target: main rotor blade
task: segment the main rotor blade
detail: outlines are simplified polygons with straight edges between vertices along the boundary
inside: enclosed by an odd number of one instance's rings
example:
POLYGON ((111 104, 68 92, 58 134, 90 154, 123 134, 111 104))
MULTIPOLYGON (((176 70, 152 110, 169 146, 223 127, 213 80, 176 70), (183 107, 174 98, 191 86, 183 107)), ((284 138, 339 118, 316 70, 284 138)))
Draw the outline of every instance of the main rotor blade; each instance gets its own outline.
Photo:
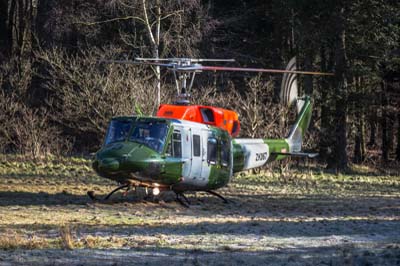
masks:
POLYGON ((190 66, 186 67, 184 66, 175 68, 177 69, 175 70, 182 71, 231 71, 250 72, 254 72, 275 73, 292 73, 296 74, 313 75, 335 76, 334 75, 334 73, 315 72, 305 71, 283 70, 277 69, 273 69, 251 68, 243 68, 233 67, 211 66, 203 66, 200 65, 196 66, 190 66))
POLYGON ((311 75, 334 76, 334 73, 316 72, 306 71, 288 70, 274 69, 252 68, 227 67, 221 66, 204 66, 200 64, 180 65, 179 62, 183 62, 185 60, 190 60, 191 63, 196 62, 234 62, 234 59, 196 59, 174 58, 135 58, 135 61, 129 60, 101 60, 100 62, 120 64, 150 65, 159 66, 175 69, 173 70, 178 71, 186 72, 199 71, 228 71, 251 72, 274 73, 287 73, 311 75), (161 63, 163 62, 171 62, 169 63, 161 63))
POLYGON ((126 64, 143 65, 153 65, 167 67, 172 67, 176 64, 159 63, 155 62, 140 62, 129 60, 101 60, 98 62, 103 63, 120 64, 126 64))
POLYGON ((98 62, 103 63, 108 63, 123 64, 138 64, 137 62, 130 60, 98 60, 98 62))
POLYGON ((197 60, 192 62, 235 62, 235 59, 194 59, 197 60))
POLYGON ((176 58, 135 58, 135 61, 175 61, 178 59, 176 58))
POLYGON ((142 65, 147 65, 160 66, 165 67, 172 68, 177 65, 175 64, 177 63, 166 63, 150 62, 146 62, 144 61, 142 62, 138 61, 140 62, 135 62, 135 64, 142 65))
POLYGON ((211 59, 193 58, 135 58, 135 61, 142 61, 140 62, 147 61, 151 61, 160 62, 164 61, 177 62, 190 62, 194 63, 201 62, 235 62, 235 59, 211 59))

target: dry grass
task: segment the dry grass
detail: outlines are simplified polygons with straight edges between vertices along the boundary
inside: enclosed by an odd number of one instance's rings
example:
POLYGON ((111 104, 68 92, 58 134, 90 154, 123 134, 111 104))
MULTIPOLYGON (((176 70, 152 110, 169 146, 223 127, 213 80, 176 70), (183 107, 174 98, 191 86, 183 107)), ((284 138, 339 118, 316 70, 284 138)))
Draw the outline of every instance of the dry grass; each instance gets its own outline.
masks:
POLYGON ((91 170, 89 160, 78 158, 54 158, 48 161, 36 162, 27 161, 20 158, 0 156, 0 249, 6 250, 25 249, 125 249, 170 249, 190 251, 195 250, 217 252, 261 252, 292 245, 292 237, 305 236, 311 239, 315 236, 338 234, 342 235, 363 234, 370 232, 379 235, 399 227, 398 209, 400 196, 400 177, 391 175, 381 175, 374 173, 372 169, 358 169, 358 174, 348 175, 333 175, 315 168, 290 171, 280 174, 264 172, 257 175, 237 175, 228 187, 218 191, 232 201, 230 205, 224 204, 217 198, 201 193, 187 195, 193 204, 191 208, 187 209, 174 202, 161 204, 137 201, 133 195, 113 203, 93 203, 86 195, 86 190, 95 190, 99 194, 105 194, 114 188, 114 184, 98 177, 91 170))
POLYGON ((101 238, 90 235, 87 235, 82 241, 83 246, 87 248, 97 248, 101 246, 102 246, 102 242, 103 242, 101 238))
POLYGON ((75 243, 74 238, 71 232, 71 228, 69 225, 65 225, 60 228, 60 236, 61 246, 65 249, 71 250, 75 248, 75 243))
POLYGON ((47 239, 35 236, 32 236, 28 237, 14 231, 7 231, 6 233, 2 233, 0 236, 0 249, 4 250, 25 249, 45 249, 50 247, 49 241, 47 239))

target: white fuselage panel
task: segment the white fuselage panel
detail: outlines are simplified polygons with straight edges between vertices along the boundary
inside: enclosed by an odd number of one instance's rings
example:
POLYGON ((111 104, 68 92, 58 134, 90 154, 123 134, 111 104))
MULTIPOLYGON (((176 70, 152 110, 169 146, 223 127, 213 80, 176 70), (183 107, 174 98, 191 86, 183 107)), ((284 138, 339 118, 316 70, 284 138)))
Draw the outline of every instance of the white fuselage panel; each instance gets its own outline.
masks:
POLYGON ((244 166, 243 170, 245 170, 262 166, 266 163, 268 159, 270 154, 268 145, 264 143, 265 142, 261 139, 235 139, 234 141, 235 143, 240 145, 241 146, 245 156, 244 162, 244 166))
POLYGON ((210 170, 210 166, 207 162, 207 142, 209 129, 208 126, 203 124, 180 120, 179 123, 173 123, 175 129, 179 129, 181 133, 182 139, 182 159, 186 162, 184 162, 182 171, 183 183, 192 186, 200 187, 208 185, 210 170), (194 134, 200 137, 200 144, 200 154, 194 154, 193 138, 194 134))

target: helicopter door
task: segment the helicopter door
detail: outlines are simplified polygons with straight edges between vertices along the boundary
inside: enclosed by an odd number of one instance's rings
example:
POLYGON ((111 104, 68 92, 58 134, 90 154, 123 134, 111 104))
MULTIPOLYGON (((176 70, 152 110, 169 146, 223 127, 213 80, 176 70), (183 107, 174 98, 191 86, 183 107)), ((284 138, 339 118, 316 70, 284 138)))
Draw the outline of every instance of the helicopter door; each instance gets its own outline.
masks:
POLYGON ((167 147, 167 161, 173 161, 180 160, 182 164, 182 177, 188 177, 190 173, 191 163, 190 164, 191 155, 191 151, 189 143, 190 141, 189 137, 190 131, 187 129, 180 126, 174 125, 174 129, 171 138, 167 147))
POLYGON ((182 172, 182 176, 185 177, 189 176, 191 169, 191 164, 190 160, 191 158, 190 137, 190 130, 187 128, 181 127, 183 128, 180 128, 181 137, 182 157, 183 167, 182 172))
POLYGON ((206 142, 203 137, 208 135, 208 131, 203 129, 192 128, 191 132, 192 148, 192 155, 191 153, 192 158, 191 163, 192 161, 190 177, 193 185, 201 186, 207 184, 208 180, 206 174, 204 167, 207 166, 206 157, 205 159, 206 154, 204 144, 205 146, 206 142))

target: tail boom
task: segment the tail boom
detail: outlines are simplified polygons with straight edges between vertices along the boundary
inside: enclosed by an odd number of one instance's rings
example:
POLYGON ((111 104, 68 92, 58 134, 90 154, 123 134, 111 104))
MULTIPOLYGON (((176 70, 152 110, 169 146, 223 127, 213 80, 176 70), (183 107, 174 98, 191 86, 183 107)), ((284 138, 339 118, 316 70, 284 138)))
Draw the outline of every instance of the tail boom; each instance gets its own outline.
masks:
POLYGON ((233 172, 238 172, 262 166, 269 162, 283 159, 289 156, 296 156, 313 158, 318 154, 312 153, 307 153, 301 152, 303 138, 311 120, 311 115, 312 107, 310 98, 308 96, 296 100, 300 111, 294 125, 293 125, 287 138, 283 139, 233 139, 233 172))
POLYGON ((289 72, 284 74, 281 89, 281 103, 285 106, 290 107, 296 104, 297 114, 297 118, 286 139, 233 139, 233 172, 237 172, 253 168, 260 167, 271 161, 284 159, 288 156, 299 156, 312 158, 317 155, 301 152, 304 135, 311 121, 311 114, 312 108, 310 96, 298 97, 298 88, 296 70, 296 59, 294 56, 285 69, 289 72))

